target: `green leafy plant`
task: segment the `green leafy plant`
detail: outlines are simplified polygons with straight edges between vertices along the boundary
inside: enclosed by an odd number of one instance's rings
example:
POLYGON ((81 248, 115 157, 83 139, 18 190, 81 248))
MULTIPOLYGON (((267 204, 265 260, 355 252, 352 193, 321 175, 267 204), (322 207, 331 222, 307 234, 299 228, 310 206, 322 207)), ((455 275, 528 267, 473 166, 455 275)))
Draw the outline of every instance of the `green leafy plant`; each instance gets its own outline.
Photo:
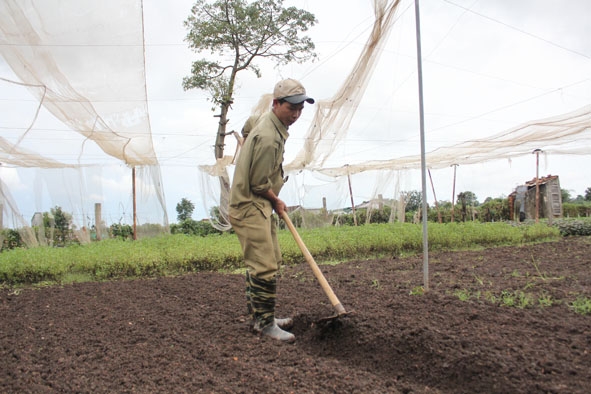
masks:
POLYGON ((422 286, 416 286, 410 291, 410 295, 424 295, 424 287, 422 286))
POLYGON ((469 290, 465 289, 455 290, 454 294, 459 300, 463 301, 467 301, 470 299, 471 295, 469 290))
POLYGON ((501 292, 500 299, 501 305, 511 307, 516 307, 522 309, 526 308, 532 305, 533 301, 532 296, 520 290, 511 291, 509 290, 504 290, 501 292))
POLYGON ((545 294, 543 294, 539 297, 538 302, 539 306, 544 307, 549 307, 553 305, 554 303, 552 296, 545 294))
MULTIPOLYGON (((555 220, 552 225, 559 230, 562 236, 587 236, 591 235, 591 218, 567 219, 555 220)), ((591 210, 591 207, 586 209, 591 210)))
POLYGON ((591 314, 591 299, 584 297, 581 296, 571 303, 570 306, 575 312, 582 315, 586 315, 591 314))

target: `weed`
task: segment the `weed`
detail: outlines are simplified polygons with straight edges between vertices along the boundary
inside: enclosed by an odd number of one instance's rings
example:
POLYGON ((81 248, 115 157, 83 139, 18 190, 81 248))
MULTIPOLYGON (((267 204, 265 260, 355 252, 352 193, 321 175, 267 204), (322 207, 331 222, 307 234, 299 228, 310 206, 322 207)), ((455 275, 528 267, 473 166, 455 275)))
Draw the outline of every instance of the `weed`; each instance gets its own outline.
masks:
POLYGON ((534 257, 532 255, 532 264, 535 269, 537 273, 539 278, 544 281, 551 280, 561 280, 565 278, 563 277, 549 277, 545 272, 541 272, 539 268, 538 263, 536 262, 534 257))
POLYGON ((467 301, 469 300, 471 295, 469 290, 465 289, 455 290, 454 295, 461 301, 467 301))
POLYGON ((532 305, 533 301, 531 295, 519 290, 511 292, 507 290, 503 290, 500 297, 500 301, 502 305, 512 307, 516 307, 522 309, 532 305))
POLYGON ((576 313, 583 315, 586 315, 591 314, 591 299, 590 299, 586 297, 579 297, 569 305, 576 313))
POLYGON ((524 290, 527 290, 532 288, 536 286, 535 282, 529 282, 524 286, 524 290))
POLYGON ((475 279, 481 287, 482 285, 483 287, 483 279, 475 274, 473 274, 473 275, 475 279))
POLYGON ((499 301, 499 299, 491 292, 485 292, 485 293, 484 297, 486 301, 488 301, 493 304, 497 304, 499 301))
POLYGON ((297 272, 293 274, 292 275, 291 277, 299 281, 300 282, 305 282, 306 280, 305 276, 303 272, 297 272))
POLYGON ((546 294, 542 294, 538 300, 538 303, 540 307, 549 307, 553 305, 554 303, 552 296, 546 294))
POLYGON ((424 295, 424 287, 422 286, 416 286, 410 291, 410 295, 424 295))
POLYGON ((511 277, 519 277, 523 276, 519 273, 519 271, 515 269, 511 274, 511 277))

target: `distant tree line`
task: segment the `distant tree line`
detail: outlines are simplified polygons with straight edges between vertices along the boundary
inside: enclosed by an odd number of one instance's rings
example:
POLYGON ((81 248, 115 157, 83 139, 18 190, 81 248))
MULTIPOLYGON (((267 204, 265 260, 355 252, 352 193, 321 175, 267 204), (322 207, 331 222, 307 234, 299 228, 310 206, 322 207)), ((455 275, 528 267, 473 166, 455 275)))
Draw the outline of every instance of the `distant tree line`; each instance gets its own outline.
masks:
MULTIPOLYGON (((486 198, 483 203, 479 202, 476 195, 470 191, 459 192, 454 206, 450 201, 438 201, 436 207, 428 206, 427 221, 447 223, 453 222, 475 221, 487 222, 510 221, 510 211, 508 197, 486 198)), ((63 211, 61 207, 57 206, 42 214, 43 225, 32 227, 40 243, 55 246, 66 246, 80 243, 75 234, 76 228, 72 220, 72 214, 63 211)), ((170 233, 197 236, 205 236, 222 232, 214 228, 208 219, 197 221, 192 218, 195 207, 190 200, 183 198, 176 206, 178 224, 170 224, 170 233)), ((570 191, 561 188, 561 194, 563 205, 563 217, 568 218, 591 217, 591 187, 588 187, 583 195, 572 197, 570 191)), ((416 222, 421 218, 422 194, 419 190, 400 193, 403 197, 405 222, 416 222)), ((392 206, 386 204, 380 209, 370 209, 368 222, 368 208, 355 209, 356 223, 389 223, 392 219, 392 206)), ((13 229, 3 229, 0 233, 0 251, 25 246, 20 231, 13 229)), ((129 224, 113 223, 107 230, 108 238, 133 239, 133 228, 129 224)), ((355 225, 354 214, 350 211, 333 216, 332 225, 355 225)), ((162 225, 149 223, 138 226, 143 233, 163 233, 162 225)), ((302 226, 303 220, 300 211, 290 214, 295 226, 302 226)), ((209 214, 212 219, 219 219, 219 208, 214 206, 209 214)), ((91 239, 96 230, 94 225, 90 227, 91 239)), ((328 212, 322 212, 320 216, 327 216, 328 212)))

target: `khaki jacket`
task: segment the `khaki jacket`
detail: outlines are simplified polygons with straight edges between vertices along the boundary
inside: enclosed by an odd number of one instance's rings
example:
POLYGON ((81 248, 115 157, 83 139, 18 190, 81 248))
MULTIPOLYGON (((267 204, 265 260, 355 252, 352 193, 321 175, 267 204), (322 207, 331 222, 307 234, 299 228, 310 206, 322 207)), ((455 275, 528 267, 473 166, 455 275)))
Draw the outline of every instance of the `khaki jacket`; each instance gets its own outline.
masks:
POLYGON ((270 189, 278 196, 284 182, 282 165, 284 158, 285 142, 289 135, 287 129, 271 111, 262 116, 248 135, 238 157, 234 173, 231 191, 229 215, 238 219, 242 219, 248 210, 254 205, 267 217, 271 216, 273 208, 270 201, 259 195, 270 189))

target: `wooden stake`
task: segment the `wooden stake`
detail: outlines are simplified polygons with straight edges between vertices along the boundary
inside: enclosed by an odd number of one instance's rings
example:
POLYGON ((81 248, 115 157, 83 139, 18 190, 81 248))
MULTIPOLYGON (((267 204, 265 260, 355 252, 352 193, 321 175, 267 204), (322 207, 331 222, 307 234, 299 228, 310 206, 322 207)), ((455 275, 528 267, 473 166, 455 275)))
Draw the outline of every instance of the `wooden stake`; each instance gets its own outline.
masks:
MULTIPOLYGON (((357 221, 355 207, 352 190, 350 175, 349 171, 347 171, 348 180, 348 184, 349 188, 350 196, 352 208, 353 217, 354 221, 354 225, 357 226, 357 221)), ((346 166, 348 167, 348 163, 346 166)))
POLYGON ((102 230, 101 225, 102 221, 101 214, 101 204, 99 203, 95 203, 95 224, 96 240, 99 241, 102 239, 101 230, 102 230))
POLYGON ((431 187, 432 185, 432 190, 434 195, 435 203, 438 215, 438 221, 441 225, 442 221, 442 218, 435 192, 435 191, 431 174, 430 169, 428 169, 428 174, 430 179, 431 187))

